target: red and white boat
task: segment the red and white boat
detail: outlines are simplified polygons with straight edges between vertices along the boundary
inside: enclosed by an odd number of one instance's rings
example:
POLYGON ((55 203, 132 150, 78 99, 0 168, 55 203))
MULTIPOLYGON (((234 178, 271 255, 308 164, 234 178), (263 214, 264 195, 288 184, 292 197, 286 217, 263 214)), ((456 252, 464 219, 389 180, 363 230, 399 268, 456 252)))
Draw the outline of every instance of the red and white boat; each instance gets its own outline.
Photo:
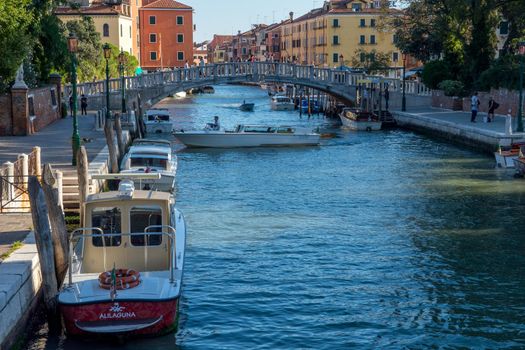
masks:
MULTIPOLYGON (((121 336, 136 335, 159 335, 177 329, 179 300, 181 295, 186 236, 184 216, 174 207, 174 197, 168 192, 135 190, 131 180, 121 180, 118 191, 90 195, 83 207, 83 228, 74 231, 70 241, 69 269, 67 280, 57 299, 68 335, 91 336, 96 334, 121 336)), ((125 178, 125 174, 96 175, 99 180, 107 176, 113 179, 117 176, 125 178)), ((160 178, 160 174, 141 174, 145 178, 160 178)))
POLYGON ((514 143, 509 147, 499 147, 498 151, 494 152, 496 162, 496 166, 500 168, 511 168, 515 167, 515 160, 523 156, 523 152, 525 149, 525 143, 521 142, 514 143))
POLYGON ((382 123, 376 114, 356 108, 344 108, 340 114, 340 117, 343 127, 353 130, 362 131, 374 131, 381 130, 382 123))

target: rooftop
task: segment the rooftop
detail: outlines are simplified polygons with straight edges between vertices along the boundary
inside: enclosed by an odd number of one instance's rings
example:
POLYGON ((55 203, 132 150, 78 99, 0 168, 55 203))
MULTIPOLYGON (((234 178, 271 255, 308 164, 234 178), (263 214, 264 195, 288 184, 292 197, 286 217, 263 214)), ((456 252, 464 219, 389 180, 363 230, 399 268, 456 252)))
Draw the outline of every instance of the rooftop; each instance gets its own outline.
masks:
POLYGON ((143 6, 142 8, 147 8, 145 9, 152 8, 173 9, 185 9, 190 10, 194 9, 192 7, 176 1, 172 0, 158 0, 151 2, 148 4, 143 6))

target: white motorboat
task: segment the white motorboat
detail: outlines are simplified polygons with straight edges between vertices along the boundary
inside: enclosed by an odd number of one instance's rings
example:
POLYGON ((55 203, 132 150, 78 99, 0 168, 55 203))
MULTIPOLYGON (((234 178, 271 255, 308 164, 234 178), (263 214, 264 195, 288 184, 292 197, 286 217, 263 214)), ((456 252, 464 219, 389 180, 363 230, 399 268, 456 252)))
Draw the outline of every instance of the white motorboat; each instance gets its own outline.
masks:
POLYGON ((188 94, 184 91, 180 91, 176 93, 175 92, 174 97, 177 98, 181 99, 186 97, 187 95, 188 94))
POLYGON ((525 150, 525 143, 521 142, 517 142, 505 147, 499 147, 498 151, 494 152, 496 162, 496 166, 500 168, 515 168, 515 160, 519 158, 523 158, 523 154, 525 150))
POLYGON ((311 129, 291 126, 282 126, 246 125, 239 125, 233 130, 212 130, 208 129, 193 131, 185 131, 175 132, 174 136, 188 147, 205 148, 203 147, 224 148, 247 147, 282 146, 295 146, 318 145, 320 141, 320 134, 312 131, 311 129))
POLYGON ((166 109, 151 109, 146 111, 144 122, 145 129, 146 133, 167 133, 172 132, 173 125, 169 111, 166 109))
MULTIPOLYGON (((164 334, 177 329, 179 304, 181 294, 186 242, 186 229, 184 217, 175 207, 173 197, 169 193, 135 190, 131 181, 122 180, 118 191, 106 192, 90 195, 83 205, 83 217, 80 229, 75 230, 70 236, 69 263, 67 279, 58 296, 59 309, 68 335, 91 338, 95 335, 116 336, 140 335, 147 336, 164 334)), ((112 179, 116 176, 122 178, 122 174, 93 175, 97 179, 112 179)), ((152 178, 159 174, 142 174, 143 177, 152 178)))
POLYGON ((274 110, 279 110, 277 111, 284 110, 293 110, 294 108, 294 104, 292 100, 288 97, 283 95, 273 95, 271 101, 271 108, 274 110))
POLYGON ((340 114, 340 118, 343 126, 352 130, 365 131, 376 131, 381 129, 382 123, 379 119, 374 113, 361 110, 357 108, 344 108, 340 114))
POLYGON ((134 141, 133 145, 129 149, 127 153, 123 158, 121 164, 121 173, 124 174, 136 173, 140 174, 149 173, 156 173, 161 174, 161 178, 153 180, 141 180, 135 183, 135 187, 141 189, 149 189, 158 191, 173 192, 175 187, 175 179, 177 167, 177 157, 172 152, 171 146, 169 141, 159 140, 139 139, 134 141))

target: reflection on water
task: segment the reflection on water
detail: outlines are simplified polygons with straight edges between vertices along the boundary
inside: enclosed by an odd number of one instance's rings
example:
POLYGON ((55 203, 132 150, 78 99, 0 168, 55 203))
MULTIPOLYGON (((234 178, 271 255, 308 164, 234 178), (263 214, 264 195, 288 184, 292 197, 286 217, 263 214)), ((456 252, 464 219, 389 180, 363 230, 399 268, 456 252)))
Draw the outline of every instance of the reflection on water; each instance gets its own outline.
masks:
MULTIPOLYGON (((238 123, 319 125, 335 132, 337 137, 323 140, 319 148, 262 148, 239 150, 184 150, 177 144, 179 160, 177 202, 187 219, 189 236, 179 333, 165 337, 129 342, 121 348, 140 349, 237 349, 260 348, 264 349, 433 348, 525 348, 525 328, 523 324, 525 276, 523 213, 525 206, 525 181, 512 179, 512 172, 496 170, 490 157, 403 131, 360 133, 339 130, 320 117, 300 118, 296 112, 270 112, 268 97, 262 89, 220 85, 214 95, 202 95, 182 100, 165 100, 162 105, 172 110, 177 128, 199 128, 218 114, 224 127, 232 127, 238 123), (256 103, 256 113, 245 113, 227 106, 244 101, 256 103)), ((42 340, 48 347, 65 349, 92 348, 94 344, 44 336, 42 340)), ((97 341, 96 348, 115 348, 97 341)))

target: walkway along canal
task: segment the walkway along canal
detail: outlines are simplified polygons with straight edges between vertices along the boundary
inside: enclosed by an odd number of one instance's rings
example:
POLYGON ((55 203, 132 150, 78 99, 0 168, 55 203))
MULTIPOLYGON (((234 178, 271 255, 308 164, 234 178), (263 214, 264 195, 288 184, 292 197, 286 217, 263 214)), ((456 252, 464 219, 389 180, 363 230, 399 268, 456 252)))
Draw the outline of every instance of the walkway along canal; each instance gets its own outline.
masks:
MULTIPOLYGON (((159 338, 136 340, 122 347, 132 349, 301 349, 308 348, 331 349, 384 349, 444 347, 486 348, 525 347, 523 318, 525 278, 524 232, 525 182, 513 179, 513 173, 495 169, 493 157, 402 130, 361 133, 342 130, 317 117, 299 119, 298 112, 271 112, 266 92, 260 88, 217 86, 215 95, 199 95, 182 100, 166 99, 160 105, 173 111, 176 128, 199 128, 218 114, 223 126, 230 127, 238 123, 285 124, 321 127, 336 137, 324 139, 320 147, 296 148, 263 148, 236 150, 180 150, 177 178, 177 206, 184 211, 188 225, 188 241, 179 333, 159 338), (255 113, 242 113, 236 108, 244 100, 255 103, 255 113)), ((50 338, 42 328, 34 332, 28 349, 111 349, 113 345, 99 342, 85 343, 64 337, 50 338)))

